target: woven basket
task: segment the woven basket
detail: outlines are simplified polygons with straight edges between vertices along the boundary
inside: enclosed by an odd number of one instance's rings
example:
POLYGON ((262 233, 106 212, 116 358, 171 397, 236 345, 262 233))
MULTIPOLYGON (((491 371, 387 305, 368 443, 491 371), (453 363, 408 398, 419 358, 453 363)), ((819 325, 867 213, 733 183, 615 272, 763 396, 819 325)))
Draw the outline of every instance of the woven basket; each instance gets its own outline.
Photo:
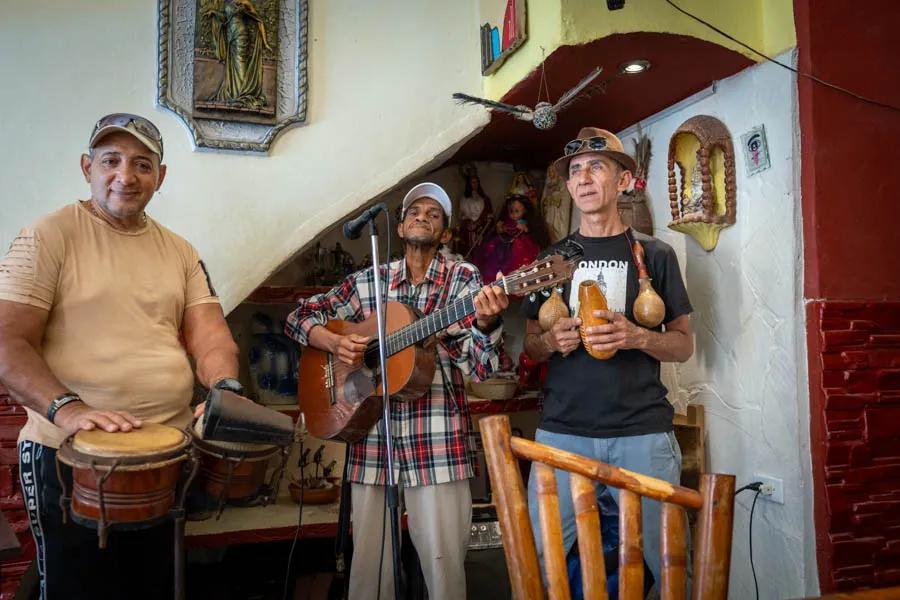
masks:
POLYGON ((515 396, 517 389, 518 381, 510 379, 493 378, 480 382, 470 381, 468 385, 470 393, 477 397, 489 400, 504 400, 509 399, 515 396))

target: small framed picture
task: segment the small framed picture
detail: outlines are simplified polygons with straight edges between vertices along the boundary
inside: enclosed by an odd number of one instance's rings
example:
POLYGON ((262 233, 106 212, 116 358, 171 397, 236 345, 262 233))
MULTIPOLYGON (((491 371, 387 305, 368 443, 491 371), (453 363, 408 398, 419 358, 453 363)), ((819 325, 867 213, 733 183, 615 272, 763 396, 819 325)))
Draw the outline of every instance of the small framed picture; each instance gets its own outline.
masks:
POLYGON ((768 148, 764 125, 760 125, 753 128, 741 136, 741 140, 748 176, 752 176, 769 168, 770 166, 770 161, 768 148))

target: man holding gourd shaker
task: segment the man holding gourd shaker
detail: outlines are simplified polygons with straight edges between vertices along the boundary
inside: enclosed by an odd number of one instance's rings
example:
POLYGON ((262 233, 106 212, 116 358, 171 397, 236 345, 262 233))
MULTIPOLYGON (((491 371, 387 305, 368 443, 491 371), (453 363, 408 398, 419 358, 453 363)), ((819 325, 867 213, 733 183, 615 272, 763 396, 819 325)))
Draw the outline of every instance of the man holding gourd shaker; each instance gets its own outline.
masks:
MULTIPOLYGON (((564 155, 554 164, 580 212, 579 229, 557 245, 573 240, 585 248, 571 282, 548 299, 539 293, 523 303, 522 310, 527 319, 525 352, 532 360, 549 361, 540 426, 536 433, 536 441, 677 484, 680 478, 681 453, 673 433, 673 410, 660 377, 660 361, 685 362, 693 353, 693 335, 689 316, 692 310, 673 248, 659 240, 632 230, 622 222, 617 209, 617 196, 630 186, 636 163, 616 136, 605 130, 587 127, 565 146, 564 155)), ((659 530, 661 504, 644 499, 643 506, 644 557, 655 579, 659 581, 659 530)), ((576 526, 567 472, 557 471, 564 548, 567 554, 576 540, 576 526)), ((533 475, 529 484, 529 505, 539 556, 543 557, 537 510, 535 483, 533 475)), ((599 485, 597 491, 601 506, 618 503, 618 490, 599 485)))

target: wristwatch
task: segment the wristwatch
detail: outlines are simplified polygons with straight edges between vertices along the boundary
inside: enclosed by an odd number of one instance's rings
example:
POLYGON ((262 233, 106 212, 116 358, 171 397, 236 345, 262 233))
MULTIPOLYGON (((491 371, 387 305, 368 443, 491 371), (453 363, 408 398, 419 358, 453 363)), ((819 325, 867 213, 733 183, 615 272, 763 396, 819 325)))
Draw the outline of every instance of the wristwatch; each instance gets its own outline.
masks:
POLYGON ((244 389, 241 383, 237 379, 231 378, 223 378, 216 382, 213 387, 217 389, 225 390, 233 392, 239 395, 243 395, 244 389))
POLYGON ((79 395, 73 392, 67 392, 55 398, 49 404, 46 415, 47 420, 51 423, 54 423, 55 416, 59 409, 68 404, 76 401, 83 402, 79 395))

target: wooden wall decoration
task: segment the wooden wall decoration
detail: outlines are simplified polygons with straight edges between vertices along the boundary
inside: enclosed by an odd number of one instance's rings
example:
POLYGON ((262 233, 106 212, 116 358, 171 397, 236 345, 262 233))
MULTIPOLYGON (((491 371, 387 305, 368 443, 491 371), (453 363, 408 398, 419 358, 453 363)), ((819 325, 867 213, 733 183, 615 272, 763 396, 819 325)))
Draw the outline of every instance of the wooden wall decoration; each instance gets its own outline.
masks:
POLYGON ((708 252, 717 246, 720 230, 734 224, 736 217, 736 192, 734 148, 729 131, 722 122, 712 116, 698 115, 687 120, 677 129, 670 140, 668 156, 668 182, 672 220, 668 228, 690 235, 708 252))
POLYGON ((617 209, 623 224, 649 236, 653 236, 653 228, 652 215, 649 205, 649 196, 646 190, 651 154, 651 142, 649 137, 638 124, 637 139, 633 139, 634 149, 634 156, 637 166, 633 176, 632 189, 621 193, 617 200, 617 209))
POLYGON ((266 153, 279 133, 306 120, 308 87, 307 64, 307 28, 308 0, 158 0, 159 34, 157 103, 177 114, 185 123, 192 136, 195 148, 266 153))

